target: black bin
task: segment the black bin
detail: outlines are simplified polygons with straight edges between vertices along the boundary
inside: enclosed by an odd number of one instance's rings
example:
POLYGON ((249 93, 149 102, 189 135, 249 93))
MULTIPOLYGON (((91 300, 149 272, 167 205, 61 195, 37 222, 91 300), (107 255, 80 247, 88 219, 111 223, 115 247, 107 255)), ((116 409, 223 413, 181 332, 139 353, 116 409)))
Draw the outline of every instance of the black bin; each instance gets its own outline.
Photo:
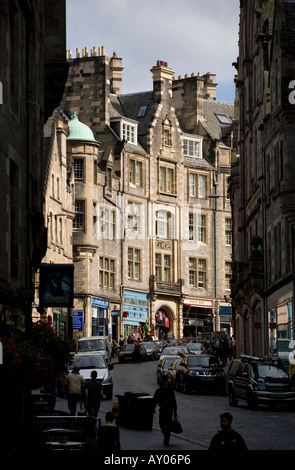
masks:
POLYGON ((152 396, 138 396, 136 402, 136 414, 137 418, 135 426, 136 429, 147 430, 152 430, 153 425, 154 407, 154 402, 152 396))
POLYGON ((153 399, 148 393, 144 392, 125 392, 125 395, 117 395, 119 407, 118 424, 135 429, 152 429, 153 417, 154 412, 153 399))
POLYGON ((128 414, 129 416, 128 409, 128 398, 125 396, 127 395, 116 395, 116 396, 118 399, 118 406, 119 410, 118 415, 117 424, 120 425, 128 427, 128 414))

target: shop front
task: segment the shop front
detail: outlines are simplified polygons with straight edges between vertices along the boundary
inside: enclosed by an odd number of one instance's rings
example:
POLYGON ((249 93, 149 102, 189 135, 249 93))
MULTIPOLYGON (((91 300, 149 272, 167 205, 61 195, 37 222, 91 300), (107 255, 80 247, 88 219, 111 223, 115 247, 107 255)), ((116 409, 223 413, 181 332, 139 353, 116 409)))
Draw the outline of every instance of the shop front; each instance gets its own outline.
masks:
POLYGON ((225 305, 220 305, 219 309, 219 313, 220 331, 224 332, 227 336, 232 336, 233 332, 232 325, 232 319, 231 306, 225 305))
POLYGON ((91 321, 91 336, 109 336, 108 323, 108 310, 109 302, 102 299, 92 298, 91 321))
POLYGON ((293 293, 291 291, 278 298, 275 303, 270 297, 269 301, 268 320, 268 354, 273 355, 278 355, 282 361, 283 364, 288 370, 289 366, 289 343, 294 337, 293 310, 293 293))
POLYGON ((201 334, 213 332, 213 321, 214 305, 214 301, 210 299, 185 298, 183 306, 183 337, 196 337, 201 334))
POLYGON ((167 312, 163 309, 158 309, 155 315, 155 325, 157 333, 158 338, 161 339, 167 339, 169 334, 170 326, 170 320, 167 312))
POLYGON ((123 335, 125 338, 131 335, 139 336, 143 338, 148 330, 148 294, 129 290, 124 290, 123 317, 123 335))

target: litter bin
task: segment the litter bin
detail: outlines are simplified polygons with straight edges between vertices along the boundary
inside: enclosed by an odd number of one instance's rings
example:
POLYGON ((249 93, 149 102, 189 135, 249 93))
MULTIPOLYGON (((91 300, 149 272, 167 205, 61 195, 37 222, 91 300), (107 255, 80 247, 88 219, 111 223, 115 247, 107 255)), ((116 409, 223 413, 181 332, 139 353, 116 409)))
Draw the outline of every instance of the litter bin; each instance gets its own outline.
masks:
POLYGON ((125 392, 125 395, 115 395, 118 399, 119 409, 118 420, 118 424, 124 426, 135 429, 151 429, 152 425, 153 411, 151 411, 153 407, 153 398, 148 393, 144 392, 125 392))
POLYGON ((120 425, 124 426, 128 426, 128 398, 124 395, 116 395, 116 396, 118 399, 118 405, 119 411, 118 413, 117 424, 120 425))
POLYGON ((152 396, 138 396, 136 402, 136 413, 137 419, 135 425, 136 429, 147 430, 152 430, 153 425, 154 407, 154 402, 152 396))

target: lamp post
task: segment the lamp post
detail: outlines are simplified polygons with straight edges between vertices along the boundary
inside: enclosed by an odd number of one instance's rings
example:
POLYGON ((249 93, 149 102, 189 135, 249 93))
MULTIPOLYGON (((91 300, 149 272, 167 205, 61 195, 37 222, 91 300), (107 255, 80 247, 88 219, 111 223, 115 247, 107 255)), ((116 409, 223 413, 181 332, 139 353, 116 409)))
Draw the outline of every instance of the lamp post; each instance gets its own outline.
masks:
POLYGON ((217 295, 217 238, 216 234, 217 234, 216 230, 217 228, 216 226, 217 218, 218 198, 220 197, 217 193, 217 188, 218 182, 214 182, 215 188, 215 193, 208 196, 208 198, 214 199, 215 200, 213 214, 213 247, 214 253, 213 251, 214 267, 214 290, 215 312, 215 330, 219 329, 218 328, 217 319, 218 306, 217 295))

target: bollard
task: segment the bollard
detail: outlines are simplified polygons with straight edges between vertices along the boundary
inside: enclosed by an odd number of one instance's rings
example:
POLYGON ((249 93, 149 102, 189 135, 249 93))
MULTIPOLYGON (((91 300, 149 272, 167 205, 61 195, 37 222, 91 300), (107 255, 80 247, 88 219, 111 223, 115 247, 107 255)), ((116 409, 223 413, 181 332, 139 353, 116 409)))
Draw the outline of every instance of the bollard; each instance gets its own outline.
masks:
POLYGON ((118 401, 113 401, 113 405, 112 410, 114 414, 115 418, 118 418, 119 410, 119 405, 118 401))

